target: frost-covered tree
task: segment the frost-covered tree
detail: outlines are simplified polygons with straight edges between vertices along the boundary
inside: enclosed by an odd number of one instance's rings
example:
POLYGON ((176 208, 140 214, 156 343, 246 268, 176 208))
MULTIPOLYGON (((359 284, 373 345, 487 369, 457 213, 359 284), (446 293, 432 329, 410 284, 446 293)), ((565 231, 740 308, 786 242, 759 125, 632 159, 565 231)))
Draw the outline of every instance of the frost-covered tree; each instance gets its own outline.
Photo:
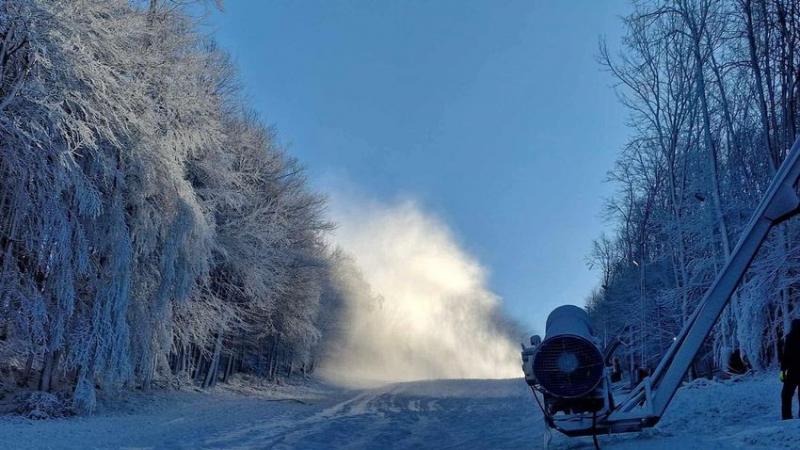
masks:
MULTIPOLYGON (((797 135, 798 107, 796 87, 800 57, 794 49, 800 32, 800 10, 795 0, 657 0, 635 3, 633 13, 624 19, 626 31, 619 54, 613 55, 601 45, 601 61, 618 82, 620 97, 630 112, 632 137, 609 176, 619 191, 609 202, 609 216, 617 225, 613 241, 599 240, 590 260, 602 269, 603 285, 591 298, 590 307, 597 321, 615 333, 624 331, 632 345, 626 349, 632 365, 652 366, 692 312, 735 246, 738 235, 797 135)), ((780 226, 769 239, 720 320, 697 365, 697 370, 726 369, 729 356, 737 351, 755 369, 774 363, 778 342, 792 317, 798 316, 796 284, 798 227, 794 221, 780 226)))
POLYGON ((329 227, 323 216, 323 199, 308 190, 301 166, 278 147, 273 131, 262 126, 237 95, 235 71, 226 54, 200 32, 186 8, 187 2, 104 0, 0 0, 0 351, 0 363, 20 386, 72 391, 77 408, 92 410, 99 386, 104 391, 135 387, 149 388, 154 381, 180 372, 207 386, 237 370, 251 370, 253 358, 267 357, 283 366, 306 363, 320 333, 315 323, 328 256, 321 236, 329 227))

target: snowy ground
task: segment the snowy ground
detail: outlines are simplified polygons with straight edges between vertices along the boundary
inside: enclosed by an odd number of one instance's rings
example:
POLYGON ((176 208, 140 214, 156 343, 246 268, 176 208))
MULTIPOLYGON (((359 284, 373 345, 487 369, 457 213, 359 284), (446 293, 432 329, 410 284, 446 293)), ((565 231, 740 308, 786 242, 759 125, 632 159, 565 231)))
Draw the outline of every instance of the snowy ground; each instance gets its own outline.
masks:
MULTIPOLYGON (((354 391, 313 384, 300 387, 283 387, 268 391, 218 390, 211 393, 177 392, 131 397, 104 406, 95 416, 47 421, 31 421, 13 417, 0 418, 0 447, 17 449, 152 448, 322 449, 337 448, 370 449, 415 448, 457 449, 542 448, 544 432, 541 418, 523 380, 456 380, 397 384, 371 390, 354 391)), ((800 420, 779 422, 779 384, 774 377, 759 377, 736 383, 697 383, 681 390, 662 421, 655 430, 627 436, 600 437, 603 449, 795 449, 800 448, 800 420)), ((554 434, 550 449, 591 449, 589 439, 572 439, 554 434)))

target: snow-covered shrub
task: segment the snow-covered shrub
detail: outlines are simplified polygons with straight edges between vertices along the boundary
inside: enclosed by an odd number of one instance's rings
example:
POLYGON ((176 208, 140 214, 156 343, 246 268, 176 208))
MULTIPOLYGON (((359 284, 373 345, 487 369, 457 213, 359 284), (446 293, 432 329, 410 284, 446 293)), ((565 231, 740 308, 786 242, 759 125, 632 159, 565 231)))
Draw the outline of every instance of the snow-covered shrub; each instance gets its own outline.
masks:
POLYGON ((75 412, 70 401, 65 399, 65 395, 58 395, 47 392, 36 391, 24 394, 19 400, 20 404, 17 408, 17 413, 27 418, 35 420, 40 420, 56 418, 60 418, 73 415, 75 412))

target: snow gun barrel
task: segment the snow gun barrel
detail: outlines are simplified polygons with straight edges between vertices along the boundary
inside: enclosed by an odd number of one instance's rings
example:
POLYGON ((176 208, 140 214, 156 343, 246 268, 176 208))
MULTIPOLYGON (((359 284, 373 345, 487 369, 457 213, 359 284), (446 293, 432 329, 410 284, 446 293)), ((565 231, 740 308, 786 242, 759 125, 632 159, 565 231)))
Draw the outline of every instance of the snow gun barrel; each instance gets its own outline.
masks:
POLYGON ((534 376, 543 391, 560 398, 574 398, 583 397, 593 392, 600 383, 603 375, 603 356, 594 341, 588 315, 583 309, 572 305, 566 305, 555 309, 549 316, 546 325, 546 335, 544 340, 537 348, 533 358, 532 366, 534 376))

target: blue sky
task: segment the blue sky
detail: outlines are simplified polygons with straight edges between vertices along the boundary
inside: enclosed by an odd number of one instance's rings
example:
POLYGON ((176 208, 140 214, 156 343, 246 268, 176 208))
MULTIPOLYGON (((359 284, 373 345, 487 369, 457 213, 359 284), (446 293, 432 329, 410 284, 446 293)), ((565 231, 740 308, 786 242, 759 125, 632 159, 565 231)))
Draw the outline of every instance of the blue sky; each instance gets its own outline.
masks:
POLYGON ((596 63, 598 39, 604 35, 614 49, 622 32, 619 17, 630 9, 627 0, 591 1, 456 1, 278 0, 274 1, 227 1, 224 13, 214 13, 208 21, 220 44, 231 52, 241 72, 245 96, 267 122, 277 127, 281 141, 306 165, 312 184, 323 190, 330 179, 343 179, 378 199, 413 198, 449 225, 462 246, 490 271, 490 288, 504 299, 504 308, 527 327, 542 330, 547 313, 558 304, 583 302, 599 276, 586 268, 585 259, 593 239, 610 226, 601 216, 603 202, 614 190, 604 179, 627 135, 624 111, 611 88, 613 80, 596 63))

